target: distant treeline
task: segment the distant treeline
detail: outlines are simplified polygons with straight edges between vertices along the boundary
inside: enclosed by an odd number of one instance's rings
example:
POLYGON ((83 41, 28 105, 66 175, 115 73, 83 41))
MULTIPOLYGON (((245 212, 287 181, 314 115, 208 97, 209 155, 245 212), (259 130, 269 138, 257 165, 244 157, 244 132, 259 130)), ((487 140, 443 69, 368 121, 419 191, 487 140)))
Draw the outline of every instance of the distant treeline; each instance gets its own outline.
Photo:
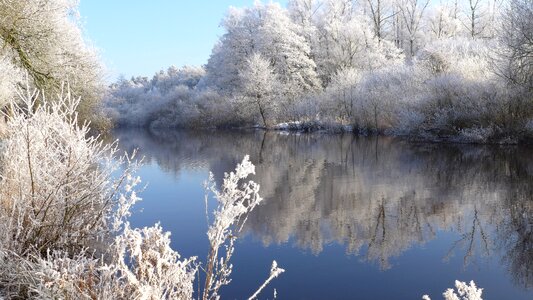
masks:
POLYGON ((467 0, 434 4, 426 0, 375 0, 361 1, 339 0, 291 0, 286 9, 276 3, 263 4, 259 2, 249 8, 231 8, 222 22, 225 32, 216 45, 207 64, 202 67, 171 68, 158 72, 150 81, 147 77, 122 78, 112 85, 105 100, 105 110, 117 126, 184 127, 211 127, 256 126, 272 128, 352 130, 362 133, 382 133, 413 136, 417 138, 461 141, 513 143, 523 141, 533 134, 533 2, 526 0, 467 0))

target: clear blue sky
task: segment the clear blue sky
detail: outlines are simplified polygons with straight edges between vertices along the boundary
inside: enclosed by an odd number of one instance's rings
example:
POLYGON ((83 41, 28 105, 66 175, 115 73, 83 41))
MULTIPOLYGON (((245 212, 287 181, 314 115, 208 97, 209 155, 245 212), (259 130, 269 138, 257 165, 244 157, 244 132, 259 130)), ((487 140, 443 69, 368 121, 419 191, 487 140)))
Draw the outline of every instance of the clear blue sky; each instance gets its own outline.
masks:
MULTIPOLYGON (((80 0, 80 11, 86 37, 99 49, 108 71, 108 81, 114 81, 121 73, 129 78, 133 75, 151 76, 157 71, 172 65, 178 66, 187 65, 201 65, 206 63, 214 44, 223 33, 219 25, 229 6, 243 7, 253 5, 254 0, 80 0)), ((277 1, 285 5, 287 0, 277 1)))

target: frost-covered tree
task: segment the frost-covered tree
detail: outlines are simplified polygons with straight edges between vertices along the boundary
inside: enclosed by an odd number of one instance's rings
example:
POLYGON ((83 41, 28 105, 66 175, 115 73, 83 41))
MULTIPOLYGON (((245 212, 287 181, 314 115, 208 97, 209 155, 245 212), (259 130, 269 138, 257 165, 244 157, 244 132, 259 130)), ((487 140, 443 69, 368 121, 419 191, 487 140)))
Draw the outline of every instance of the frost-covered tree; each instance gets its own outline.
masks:
POLYGON ((279 5, 271 4, 266 4, 262 10, 263 21, 259 31, 259 51, 265 58, 269 59, 279 77, 280 81, 288 87, 283 91, 287 94, 292 94, 317 90, 320 86, 320 82, 315 71, 316 66, 314 62, 310 57, 310 45, 308 45, 304 37, 298 34, 298 30, 296 26, 289 17, 287 11, 279 5))
POLYGON ((72 92, 77 96, 83 97, 83 101, 79 108, 82 118, 94 119, 96 109, 103 90, 101 79, 101 68, 95 51, 83 38, 78 19, 77 0, 32 0, 28 1, 2 0, 0 4, 0 57, 7 59, 13 66, 29 75, 33 86, 41 90, 45 90, 51 99, 60 91, 62 82, 68 81, 72 92))
POLYGON ((458 35, 462 29, 461 21, 457 18, 456 7, 454 7, 452 3, 447 2, 431 7, 426 20, 428 27, 430 31, 430 40, 438 39, 442 39, 454 37, 458 35))
POLYGON ((243 105, 251 106, 251 110, 259 113, 263 126, 268 127, 270 124, 268 118, 272 117, 272 114, 276 108, 276 89, 280 86, 276 75, 269 61, 265 60, 260 54, 255 53, 248 59, 245 67, 240 74, 243 85, 243 92, 247 100, 252 103, 243 105))
POLYGON ((324 6, 319 22, 319 39, 314 51, 320 75, 324 83, 328 84, 334 74, 343 69, 351 68, 368 69, 368 65, 373 60, 366 60, 366 54, 371 52, 370 47, 377 48, 378 41, 374 37, 370 22, 363 15, 358 14, 350 1, 327 1, 324 6))
POLYGON ((22 77, 22 73, 20 69, 13 65, 11 61, 8 57, 0 55, 0 108, 4 108, 8 104, 10 100, 14 98, 16 93, 14 88, 17 82, 21 81, 22 77))
POLYGON ((425 10, 429 4, 429 0, 400 0, 399 6, 402 17, 407 34, 408 38, 409 51, 408 52, 410 57, 413 57, 415 54, 415 42, 421 28, 421 22, 423 18, 425 10))
MULTIPOLYGON (((316 41, 317 35, 316 21, 315 20, 320 10, 323 5, 323 2, 318 0, 290 0, 287 5, 287 8, 290 16, 293 21, 299 29, 300 34, 305 38, 308 44, 312 47, 316 41)), ((312 58, 313 57, 314 53, 311 53, 312 58)))
POLYGON ((355 69, 346 69, 338 71, 332 79, 330 84, 326 90, 327 97, 332 103, 330 109, 334 110, 333 114, 337 115, 340 120, 349 122, 353 122, 355 113, 358 112, 357 101, 357 89, 361 79, 361 72, 355 69))
POLYGON ((263 58, 269 61, 276 72, 280 81, 285 87, 282 91, 290 99, 303 92, 313 91, 321 86, 315 71, 316 65, 310 57, 310 47, 307 43, 305 38, 299 34, 298 26, 290 19, 287 11, 276 3, 263 4, 257 1, 253 7, 240 9, 232 8, 224 20, 223 25, 226 31, 219 42, 215 47, 206 67, 207 71, 206 81, 222 90, 231 93, 238 92, 242 85, 238 71, 244 69, 248 57, 255 53, 261 54, 263 58))
POLYGON ((371 18, 374 30, 375 36, 381 41, 386 38, 387 32, 392 21, 394 16, 399 12, 394 9, 393 1, 389 0, 366 0, 366 12, 371 18))
POLYGON ((170 91, 174 87, 182 85, 190 89, 194 89, 205 75, 205 71, 203 67, 189 66, 184 66, 180 68, 174 67, 176 66, 171 66, 165 71, 162 70, 155 74, 151 80, 150 85, 150 89, 156 89, 162 93, 170 91))
POLYGON ((483 30, 483 26, 480 22, 482 15, 481 9, 482 4, 482 0, 467 0, 468 4, 467 5, 467 9, 465 13, 467 17, 464 25, 467 29, 471 38, 475 38, 481 34, 483 30))
POLYGON ((372 22, 367 16, 363 15, 359 8, 351 1, 327 1, 323 6, 319 19, 317 27, 319 28, 319 38, 313 50, 314 56, 318 66, 318 71, 323 82, 327 85, 331 79, 338 71, 351 68, 361 70, 361 71, 381 68, 386 65, 396 64, 404 60, 400 50, 396 48, 393 44, 387 41, 380 42, 379 37, 376 36, 372 29, 372 22))
POLYGON ((533 90, 533 2, 528 0, 510 0, 504 11, 502 19, 502 29, 499 38, 503 46, 502 53, 504 60, 503 65, 503 69, 500 73, 504 75, 510 82, 527 87, 529 91, 533 90))
POLYGON ((464 17, 462 23, 469 37, 473 39, 480 38, 493 38, 495 34, 495 28, 497 28, 499 22, 498 17, 500 7, 504 0, 464 0, 464 17))
POLYGON ((158 71, 150 80, 146 77, 133 77, 129 79, 121 78, 111 85, 103 102, 106 113, 117 126, 131 126, 184 127, 191 123, 191 127, 198 117, 196 99, 202 93, 196 93, 196 87, 206 74, 203 67, 186 66, 178 68, 172 66, 165 70, 158 71))

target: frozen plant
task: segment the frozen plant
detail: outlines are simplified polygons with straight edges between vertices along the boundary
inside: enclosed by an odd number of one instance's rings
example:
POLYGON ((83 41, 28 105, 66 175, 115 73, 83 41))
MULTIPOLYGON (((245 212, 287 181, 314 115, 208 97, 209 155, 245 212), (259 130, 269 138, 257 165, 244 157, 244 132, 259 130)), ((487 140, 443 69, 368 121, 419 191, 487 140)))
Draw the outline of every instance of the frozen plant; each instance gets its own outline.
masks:
POLYGON ((469 285, 464 282, 461 282, 456 280, 455 284, 457 291, 457 295, 453 289, 447 289, 443 295, 446 300, 482 300, 481 296, 482 294, 482 289, 476 287, 474 281, 471 281, 469 285))
POLYGON ((245 103, 249 110, 258 111, 261 117, 262 125, 268 127, 269 124, 267 119, 270 113, 275 110, 275 92, 276 88, 279 84, 274 70, 270 64, 270 62, 265 59, 258 53, 254 53, 248 59, 244 68, 240 73, 244 92, 246 97, 250 103, 245 103))
POLYGON ((129 209, 139 199, 135 192, 140 181, 134 174, 137 165, 132 156, 117 156, 118 149, 115 143, 106 144, 98 137, 89 135, 89 123, 79 123, 77 109, 81 99, 72 96, 68 87, 64 88, 56 101, 50 102, 36 90, 32 90, 29 84, 17 90, 20 99, 10 101, 5 116, 7 120, 5 136, 0 153, 0 219, 0 278, 3 294, 12 297, 32 297, 51 298, 43 295, 60 290, 78 290, 87 285, 85 281, 95 282, 99 275, 96 270, 102 263, 95 254, 104 253, 110 240, 123 229, 124 220, 129 216, 129 209))
POLYGON ((163 232, 159 223, 151 227, 139 229, 132 229, 126 223, 124 232, 115 239, 114 247, 115 261, 110 266, 114 268, 114 273, 110 281, 122 281, 120 286, 125 298, 134 299, 192 299, 194 289, 193 285, 197 272, 196 257, 182 259, 179 254, 170 247, 170 232, 163 232))
POLYGON ((78 252, 96 242, 101 241, 113 230, 113 224, 127 215, 127 210, 118 208, 138 200, 133 187, 139 182, 132 175, 136 165, 127 156, 121 157, 116 156, 118 149, 114 143, 105 144, 97 137, 89 136, 89 123, 79 124, 77 109, 81 99, 72 97, 67 88, 54 102, 50 102, 26 85, 25 90, 19 89, 20 104, 12 100, 7 116, 6 138, 2 143, 2 150, 0 154, 0 217, 3 221, 0 225, 0 240, 3 248, 23 256, 33 252, 45 254, 47 249, 62 250, 72 253, 78 252), (123 170, 117 178, 112 174, 120 168, 123 170))
MULTIPOLYGON (((446 290, 443 294, 445 300, 482 300, 481 296, 483 288, 478 288, 474 282, 475 281, 471 281, 470 284, 456 280, 455 285, 457 292, 450 288, 446 290)), ((422 297, 423 300, 432 300, 427 294, 422 297)))
MULTIPOLYGON (((219 205, 214 213, 214 219, 213 223, 208 230, 208 236, 210 244, 210 250, 205 268, 206 276, 202 300, 221 298, 218 293, 221 287, 231 282, 230 276, 232 271, 232 265, 230 261, 234 251, 234 243, 238 235, 241 232, 249 213, 263 200, 258 193, 259 189, 259 185, 253 181, 243 182, 250 174, 255 174, 255 166, 250 162, 248 154, 238 166, 234 172, 226 173, 224 176, 222 190, 217 190, 214 181, 214 177, 210 173, 210 178, 206 186, 207 190, 212 192, 219 205), (221 248, 226 252, 219 258, 221 248)), ((278 268, 276 262, 274 262, 271 271, 271 275, 264 284, 265 285, 285 270, 278 268)), ((252 297, 254 299, 264 286, 262 286, 252 297)))
POLYGON ((184 259, 170 247, 170 233, 164 232, 158 224, 152 227, 140 229, 132 229, 126 224, 123 233, 116 237, 115 242, 110 246, 107 258, 95 258, 86 250, 71 256, 62 251, 50 251, 44 256, 32 255, 26 258, 11 254, 8 261, 4 256, 0 268, 2 275, 2 280, 7 283, 2 292, 9 296, 20 295, 21 289, 26 291, 25 298, 48 299, 193 299, 193 285, 197 271, 197 266, 194 258, 184 259))
MULTIPOLYGON (((25 1, 11 0, 0 0, 0 59, 5 58, 9 65, 7 70, 2 69, 2 73, 7 74, 12 68, 17 73, 24 73, 28 74, 31 85, 44 92, 50 98, 61 91, 61 83, 69 80, 71 90, 74 95, 82 97, 83 102, 78 105, 77 109, 82 119, 90 119, 94 121, 99 120, 99 105, 101 97, 104 91, 102 67, 96 50, 89 42, 85 40, 79 16, 79 0, 29 0, 25 1)), ((19 85, 24 85, 24 78, 20 76, 14 76, 0 84, 11 83, 12 90, 19 85)), ((9 90, 0 91, 0 99, 10 96, 9 90)))
MULTIPOLYGON (((281 268, 279 268, 276 261, 273 261, 269 277, 259 288, 248 300, 258 299, 257 298, 257 297, 262 290, 274 279, 284 272, 285 272, 285 270, 281 268)), ((274 291, 274 300, 277 296, 277 292, 275 288, 274 291)))
MULTIPOLYGON (((20 102, 9 102, 9 111, 4 115, 7 119, 6 138, 1 142, 0 162, 0 294, 10 298, 64 299, 194 299, 194 284, 200 266, 195 257, 183 258, 170 247, 170 233, 163 231, 160 225, 139 229, 131 229, 127 221, 132 207, 140 198, 136 195, 141 179, 134 175, 137 165, 130 156, 118 157, 116 143, 106 144, 99 137, 91 136, 88 122, 80 125, 77 110, 80 100, 70 94, 68 86, 54 103, 46 100, 39 91, 33 91, 29 85, 18 90, 20 102)), ((234 172, 225 175, 221 190, 216 189, 212 174, 208 187, 219 203, 208 231, 210 246, 209 258, 205 266, 206 284, 202 295, 204 299, 219 299, 218 290, 229 283, 232 267, 229 262, 234 250, 234 241, 242 229, 248 215, 263 199, 258 195, 259 185, 252 181, 244 181, 256 169, 247 155, 234 172)), ((266 285, 284 271, 274 262, 269 277, 253 296, 257 296, 266 285)))
POLYGON ((494 132, 494 129, 491 127, 482 128, 476 127, 472 127, 474 128, 467 128, 461 129, 459 134, 461 139, 463 139, 469 142, 480 142, 478 143, 486 142, 491 136, 494 132))

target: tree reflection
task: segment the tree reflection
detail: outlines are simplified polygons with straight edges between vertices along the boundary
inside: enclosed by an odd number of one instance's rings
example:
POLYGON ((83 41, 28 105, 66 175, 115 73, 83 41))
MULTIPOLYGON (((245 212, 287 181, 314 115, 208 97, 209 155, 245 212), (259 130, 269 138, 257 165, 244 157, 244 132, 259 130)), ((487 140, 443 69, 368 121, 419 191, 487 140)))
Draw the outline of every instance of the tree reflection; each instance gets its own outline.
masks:
POLYGON ((507 209, 504 213, 507 215, 502 217, 497 230, 498 235, 499 249, 502 254, 502 261, 506 264, 516 283, 530 289, 533 285, 533 204, 531 200, 531 192, 526 199, 521 198, 525 195, 520 195, 515 191, 516 194, 508 201, 507 209))
POLYGON ((456 248, 464 249, 463 261, 465 266, 469 264, 470 260, 475 257, 477 252, 482 252, 479 254, 485 255, 486 257, 490 256, 491 248, 489 245, 490 241, 487 236, 483 228, 483 225, 479 219, 478 210, 475 206, 473 212, 473 216, 471 219, 471 225, 466 227, 463 233, 460 234, 460 238, 453 243, 451 248, 448 253, 448 257, 451 256, 456 248), (482 249, 480 251, 476 251, 476 244, 482 249))
POLYGON ((414 246, 421 245, 433 239, 439 230, 457 233, 457 238, 450 248, 448 255, 462 255, 465 265, 473 263, 476 258, 500 255, 518 284, 531 288, 533 281, 533 161, 532 149, 522 147, 416 144, 390 138, 362 138, 351 135, 287 134, 260 131, 238 132, 137 131, 116 133, 122 148, 128 150, 139 148, 148 161, 157 163, 166 171, 177 174, 184 168, 212 169, 218 181, 247 153, 256 165, 256 179, 261 185, 261 195, 267 200, 250 215, 246 231, 261 239, 264 244, 281 243, 293 243, 316 254, 321 252, 325 244, 333 242, 344 245, 347 253, 357 255, 386 269, 393 266, 392 259, 414 246))

